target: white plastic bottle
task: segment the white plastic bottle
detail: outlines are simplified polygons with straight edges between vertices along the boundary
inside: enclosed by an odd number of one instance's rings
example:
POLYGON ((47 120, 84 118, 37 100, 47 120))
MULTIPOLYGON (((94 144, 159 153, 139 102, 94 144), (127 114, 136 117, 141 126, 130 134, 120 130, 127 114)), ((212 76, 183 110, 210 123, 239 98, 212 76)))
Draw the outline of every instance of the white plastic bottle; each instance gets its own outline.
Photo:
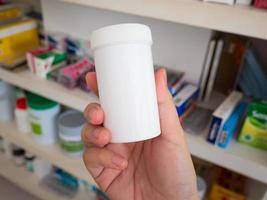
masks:
POLYGON ((18 130, 22 133, 30 133, 31 130, 29 120, 29 116, 27 108, 26 98, 20 98, 16 100, 15 117, 18 130))
POLYGON ((99 92, 100 102, 105 114, 104 126, 112 132, 112 143, 120 143, 140 141, 156 137, 160 134, 160 128, 158 108, 156 94, 154 73, 151 49, 152 41, 151 31, 149 27, 141 24, 120 24, 102 28, 93 32, 91 38, 91 44, 94 54, 99 92))
POLYGON ((60 106, 58 103, 40 96, 32 93, 28 93, 27 96, 27 101, 29 109, 29 115, 31 127, 32 136, 35 141, 41 144, 53 144, 57 142, 57 117, 60 111, 60 106))
POLYGON ((13 93, 13 87, 7 83, 3 81, 0 80, 0 121, 5 122, 9 122, 13 120, 13 116, 14 102, 12 97, 13 93))

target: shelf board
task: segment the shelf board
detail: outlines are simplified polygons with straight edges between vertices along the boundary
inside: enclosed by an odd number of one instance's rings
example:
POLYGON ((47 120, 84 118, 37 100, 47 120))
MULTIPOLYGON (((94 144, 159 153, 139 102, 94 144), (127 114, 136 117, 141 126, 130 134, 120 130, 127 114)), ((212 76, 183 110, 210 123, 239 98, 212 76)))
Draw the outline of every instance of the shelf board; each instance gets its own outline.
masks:
MULTIPOLYGON (((237 172, 254 179, 262 182, 267 183, 267 159, 266 152, 249 147, 238 143, 232 142, 231 146, 228 150, 223 150, 209 144, 202 135, 198 136, 187 134, 187 138, 190 150, 192 155, 237 172)), ((35 92, 48 98, 53 99, 72 108, 75 108, 82 111, 88 103, 98 101, 94 95, 90 94, 86 94, 82 91, 78 90, 69 90, 54 82, 37 78, 28 71, 24 70, 17 72, 11 72, 0 68, 0 78, 10 83, 28 90, 35 92)), ((11 124, 5 123, 7 124, 0 124, 0 134, 5 134, 4 137, 6 137, 15 143, 22 146, 27 149, 29 148, 38 154, 51 162, 81 178, 86 176, 88 174, 83 165, 81 160, 77 159, 72 159, 62 154, 58 146, 54 145, 48 147, 35 144, 29 136, 25 137, 16 131, 15 124, 11 123, 11 124)), ((88 180, 92 181, 92 179, 87 176, 88 180)))
MULTIPOLYGON (((24 167, 20 167, 16 166, 14 162, 7 158, 2 154, 1 156, 0 154, 0 176, 1 176, 14 183, 23 189, 37 197, 46 200, 64 200, 69 199, 64 196, 61 196, 54 192, 40 185, 40 179, 32 173, 28 172, 24 167)), ((72 200, 93 200, 93 194, 85 191, 86 192, 78 192, 76 196, 70 199, 72 200)))
POLYGON ((79 89, 74 89, 72 90, 68 89, 61 85, 53 81, 49 81, 40 78, 32 74, 29 70, 25 69, 26 65, 25 68, 21 68, 13 72, 4 69, 0 67, 0 79, 1 79, 9 83, 40 95, 54 100, 62 104, 73 108, 78 110, 83 111, 88 103, 93 102, 97 102, 98 98, 92 94, 83 91, 79 89))
POLYGON ((239 34, 258 38, 267 39, 267 23, 265 19, 267 18, 267 13, 266 11, 249 6, 244 6, 238 5, 232 6, 214 3, 209 3, 196 0, 138 0, 133 1, 117 0, 113 2, 109 0, 59 0, 57 1, 65 2, 102 9, 151 18, 189 25, 205 28, 221 31, 239 34))
POLYGON ((226 168, 234 171, 243 175, 267 184, 267 155, 266 157, 267 152, 262 150, 256 149, 246 145, 235 142, 237 141, 233 141, 230 145, 229 149, 221 149, 207 142, 203 135, 198 136, 190 134, 187 134, 187 139, 189 147, 191 154, 197 157, 215 164, 226 168))
POLYGON ((52 164, 65 170, 77 177, 85 180, 90 183, 95 184, 94 180, 90 175, 83 163, 82 158, 72 157, 65 155, 57 144, 51 145, 42 145, 37 143, 32 139, 31 134, 25 134, 21 133, 17 130, 15 122, 9 123, 0 123, 0 136, 15 144, 40 157, 51 162, 52 164))

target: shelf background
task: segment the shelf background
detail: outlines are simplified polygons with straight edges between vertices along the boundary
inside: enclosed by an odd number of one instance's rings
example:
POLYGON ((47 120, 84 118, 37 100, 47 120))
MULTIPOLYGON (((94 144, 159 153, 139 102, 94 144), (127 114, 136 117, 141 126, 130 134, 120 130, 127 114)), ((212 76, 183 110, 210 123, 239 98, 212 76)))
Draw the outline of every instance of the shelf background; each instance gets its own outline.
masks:
POLYGON ((79 89, 70 90, 55 82, 42 79, 34 75, 27 70, 27 66, 18 69, 15 73, 10 71, 0 68, 0 79, 4 80, 9 83, 43 96, 50 99, 57 101, 66 106, 70 106, 70 107, 81 111, 85 109, 86 105, 91 102, 98 102, 98 98, 95 95, 84 92, 79 89))
POLYGON ((238 5, 232 6, 215 3, 208 3, 197 0, 139 0, 132 1, 116 0, 116 3, 112 3, 108 0, 57 0, 59 1, 102 9, 135 15, 146 17, 178 23, 216 30, 226 32, 249 36, 258 38, 267 39, 267 23, 265 19, 267 18, 267 12, 263 10, 254 8, 250 6, 242 6, 238 5))
MULTIPOLYGON (((0 175, 10 181, 14 183, 23 189, 39 198, 46 200, 67 200, 71 198, 66 198, 65 196, 61 196, 50 190, 40 185, 40 179, 32 173, 28 172, 23 166, 16 166, 14 162, 6 157, 5 156, 4 154, 0 154, 0 175)), ((74 200, 94 200, 94 194, 89 192, 84 191, 86 192, 78 192, 76 196, 70 199, 74 200)))
MULTIPOLYGON (((28 172, 25 168, 16 166, 13 161, 7 158, 2 154, 0 154, 0 175, 10 181, 32 194, 44 200, 69 200, 71 199, 63 197, 40 185, 40 180, 33 174, 28 172), (25 184, 25 180, 27 180, 27 184, 25 184)), ((248 200, 267 200, 263 198, 265 190, 265 186, 261 183, 253 180, 249 180, 248 185, 249 186, 248 191, 248 200)), ((80 192, 73 198, 71 200, 95 200, 95 196, 92 192, 85 191, 80 192)))
MULTIPOLYGON (((251 178, 267 184, 267 159, 266 152, 261 150, 255 149, 251 147, 237 143, 233 141, 230 148, 226 150, 223 150, 209 144, 205 139, 204 134, 198 135, 187 134, 187 139, 189 146, 192 155, 218 165, 232 170, 251 178)), ((93 102, 98 102, 97 97, 91 94, 86 94, 82 91, 78 90, 71 90, 67 89, 55 82, 40 79, 33 75, 29 71, 25 70, 17 72, 11 72, 4 69, 0 68, 0 78, 12 84, 32 91, 51 99, 53 99, 69 107, 78 109, 79 111, 83 111, 87 104, 93 102)), ((4 124, 0 124, 0 134, 17 144, 31 149, 42 157, 50 161, 56 165, 70 172, 80 178, 86 178, 87 180, 92 182, 92 178, 88 176, 86 169, 82 163, 81 159, 73 159, 66 156, 62 153, 57 145, 52 146, 48 148, 44 146, 34 143, 29 135, 26 137, 17 132, 14 123, 8 123, 4 124)))
MULTIPOLYGON (((174 23, 136 16, 102 10, 75 4, 63 3, 59 1, 51 0, 44 0, 42 3, 42 7, 45 27, 47 31, 65 33, 78 38, 89 40, 92 31, 93 31, 104 26, 122 23, 142 23, 148 25, 152 31, 153 43, 152 47, 153 53, 153 60, 155 64, 165 66, 172 69, 176 69, 184 71, 186 80, 197 84, 200 78, 203 64, 205 59, 206 52, 212 32, 211 30, 198 28, 174 23)), ((128 0, 124 2, 135 2, 132 0, 128 0)))
POLYGON ((50 145, 42 145, 37 143, 32 139, 31 134, 25 134, 21 133, 17 130, 15 122, 9 123, 0 123, 0 136, 6 139, 10 142, 15 144, 40 157, 50 162, 54 165, 63 169, 77 177, 85 180, 92 184, 95 184, 94 180, 89 174, 83 162, 81 157, 72 157, 65 155, 63 151, 60 148, 58 144, 50 145))

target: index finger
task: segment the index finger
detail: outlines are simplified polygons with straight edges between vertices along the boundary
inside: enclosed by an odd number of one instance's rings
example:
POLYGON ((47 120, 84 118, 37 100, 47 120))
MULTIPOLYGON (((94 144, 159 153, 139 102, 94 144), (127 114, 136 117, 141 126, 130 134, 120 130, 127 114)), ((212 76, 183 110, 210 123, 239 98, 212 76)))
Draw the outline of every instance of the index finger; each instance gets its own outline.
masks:
POLYGON ((86 82, 89 88, 98 96, 98 88, 96 74, 95 72, 88 72, 86 76, 86 82))

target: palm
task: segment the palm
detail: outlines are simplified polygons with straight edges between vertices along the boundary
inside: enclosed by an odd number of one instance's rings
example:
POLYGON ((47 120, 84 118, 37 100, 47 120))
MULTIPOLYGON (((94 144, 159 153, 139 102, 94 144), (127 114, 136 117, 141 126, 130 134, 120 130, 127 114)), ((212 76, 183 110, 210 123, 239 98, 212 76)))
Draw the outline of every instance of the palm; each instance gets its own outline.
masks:
MULTIPOLYGON (((185 200, 198 199, 196 192, 196 179, 191 159, 183 132, 179 122, 176 110, 171 97, 166 86, 166 73, 162 70, 158 70, 155 77, 160 117, 161 129, 161 135, 153 139, 140 142, 124 144, 109 144, 112 133, 100 125, 104 122, 104 115, 103 111, 99 106, 93 105, 91 107, 96 114, 96 106, 98 110, 98 117, 95 115, 89 117, 90 124, 83 132, 83 139, 85 143, 91 147, 87 148, 84 154, 84 161, 86 166, 102 190, 113 200, 145 200, 149 199, 158 200, 164 199, 171 200, 185 200), (102 134, 98 131, 98 137, 93 136, 94 130, 102 130, 102 134), (119 167, 117 160, 119 156, 119 167), (92 122, 95 117, 97 120, 92 122)), ((87 75, 87 81, 93 90, 97 93, 96 77, 94 73, 87 75)), ((88 112, 85 111, 85 117, 88 112)))
POLYGON ((111 199, 119 199, 117 198, 126 199, 172 199, 171 196, 176 196, 181 190, 184 194, 184 188, 188 187, 188 185, 192 185, 191 180, 186 173, 189 170, 180 168, 185 165, 180 162, 185 162, 185 158, 181 152, 176 148, 179 144, 168 141, 162 136, 151 140, 129 144, 110 144, 106 147, 128 159, 128 166, 124 171, 108 168, 100 167, 91 169, 91 172, 99 186, 106 192, 111 199), (188 183, 185 184, 185 180, 189 180, 188 183), (180 184, 179 179, 183 179, 180 184), (173 188, 178 188, 175 192, 173 188), (123 196, 119 191, 123 191, 123 196), (173 162, 169 162, 171 159, 173 162))

